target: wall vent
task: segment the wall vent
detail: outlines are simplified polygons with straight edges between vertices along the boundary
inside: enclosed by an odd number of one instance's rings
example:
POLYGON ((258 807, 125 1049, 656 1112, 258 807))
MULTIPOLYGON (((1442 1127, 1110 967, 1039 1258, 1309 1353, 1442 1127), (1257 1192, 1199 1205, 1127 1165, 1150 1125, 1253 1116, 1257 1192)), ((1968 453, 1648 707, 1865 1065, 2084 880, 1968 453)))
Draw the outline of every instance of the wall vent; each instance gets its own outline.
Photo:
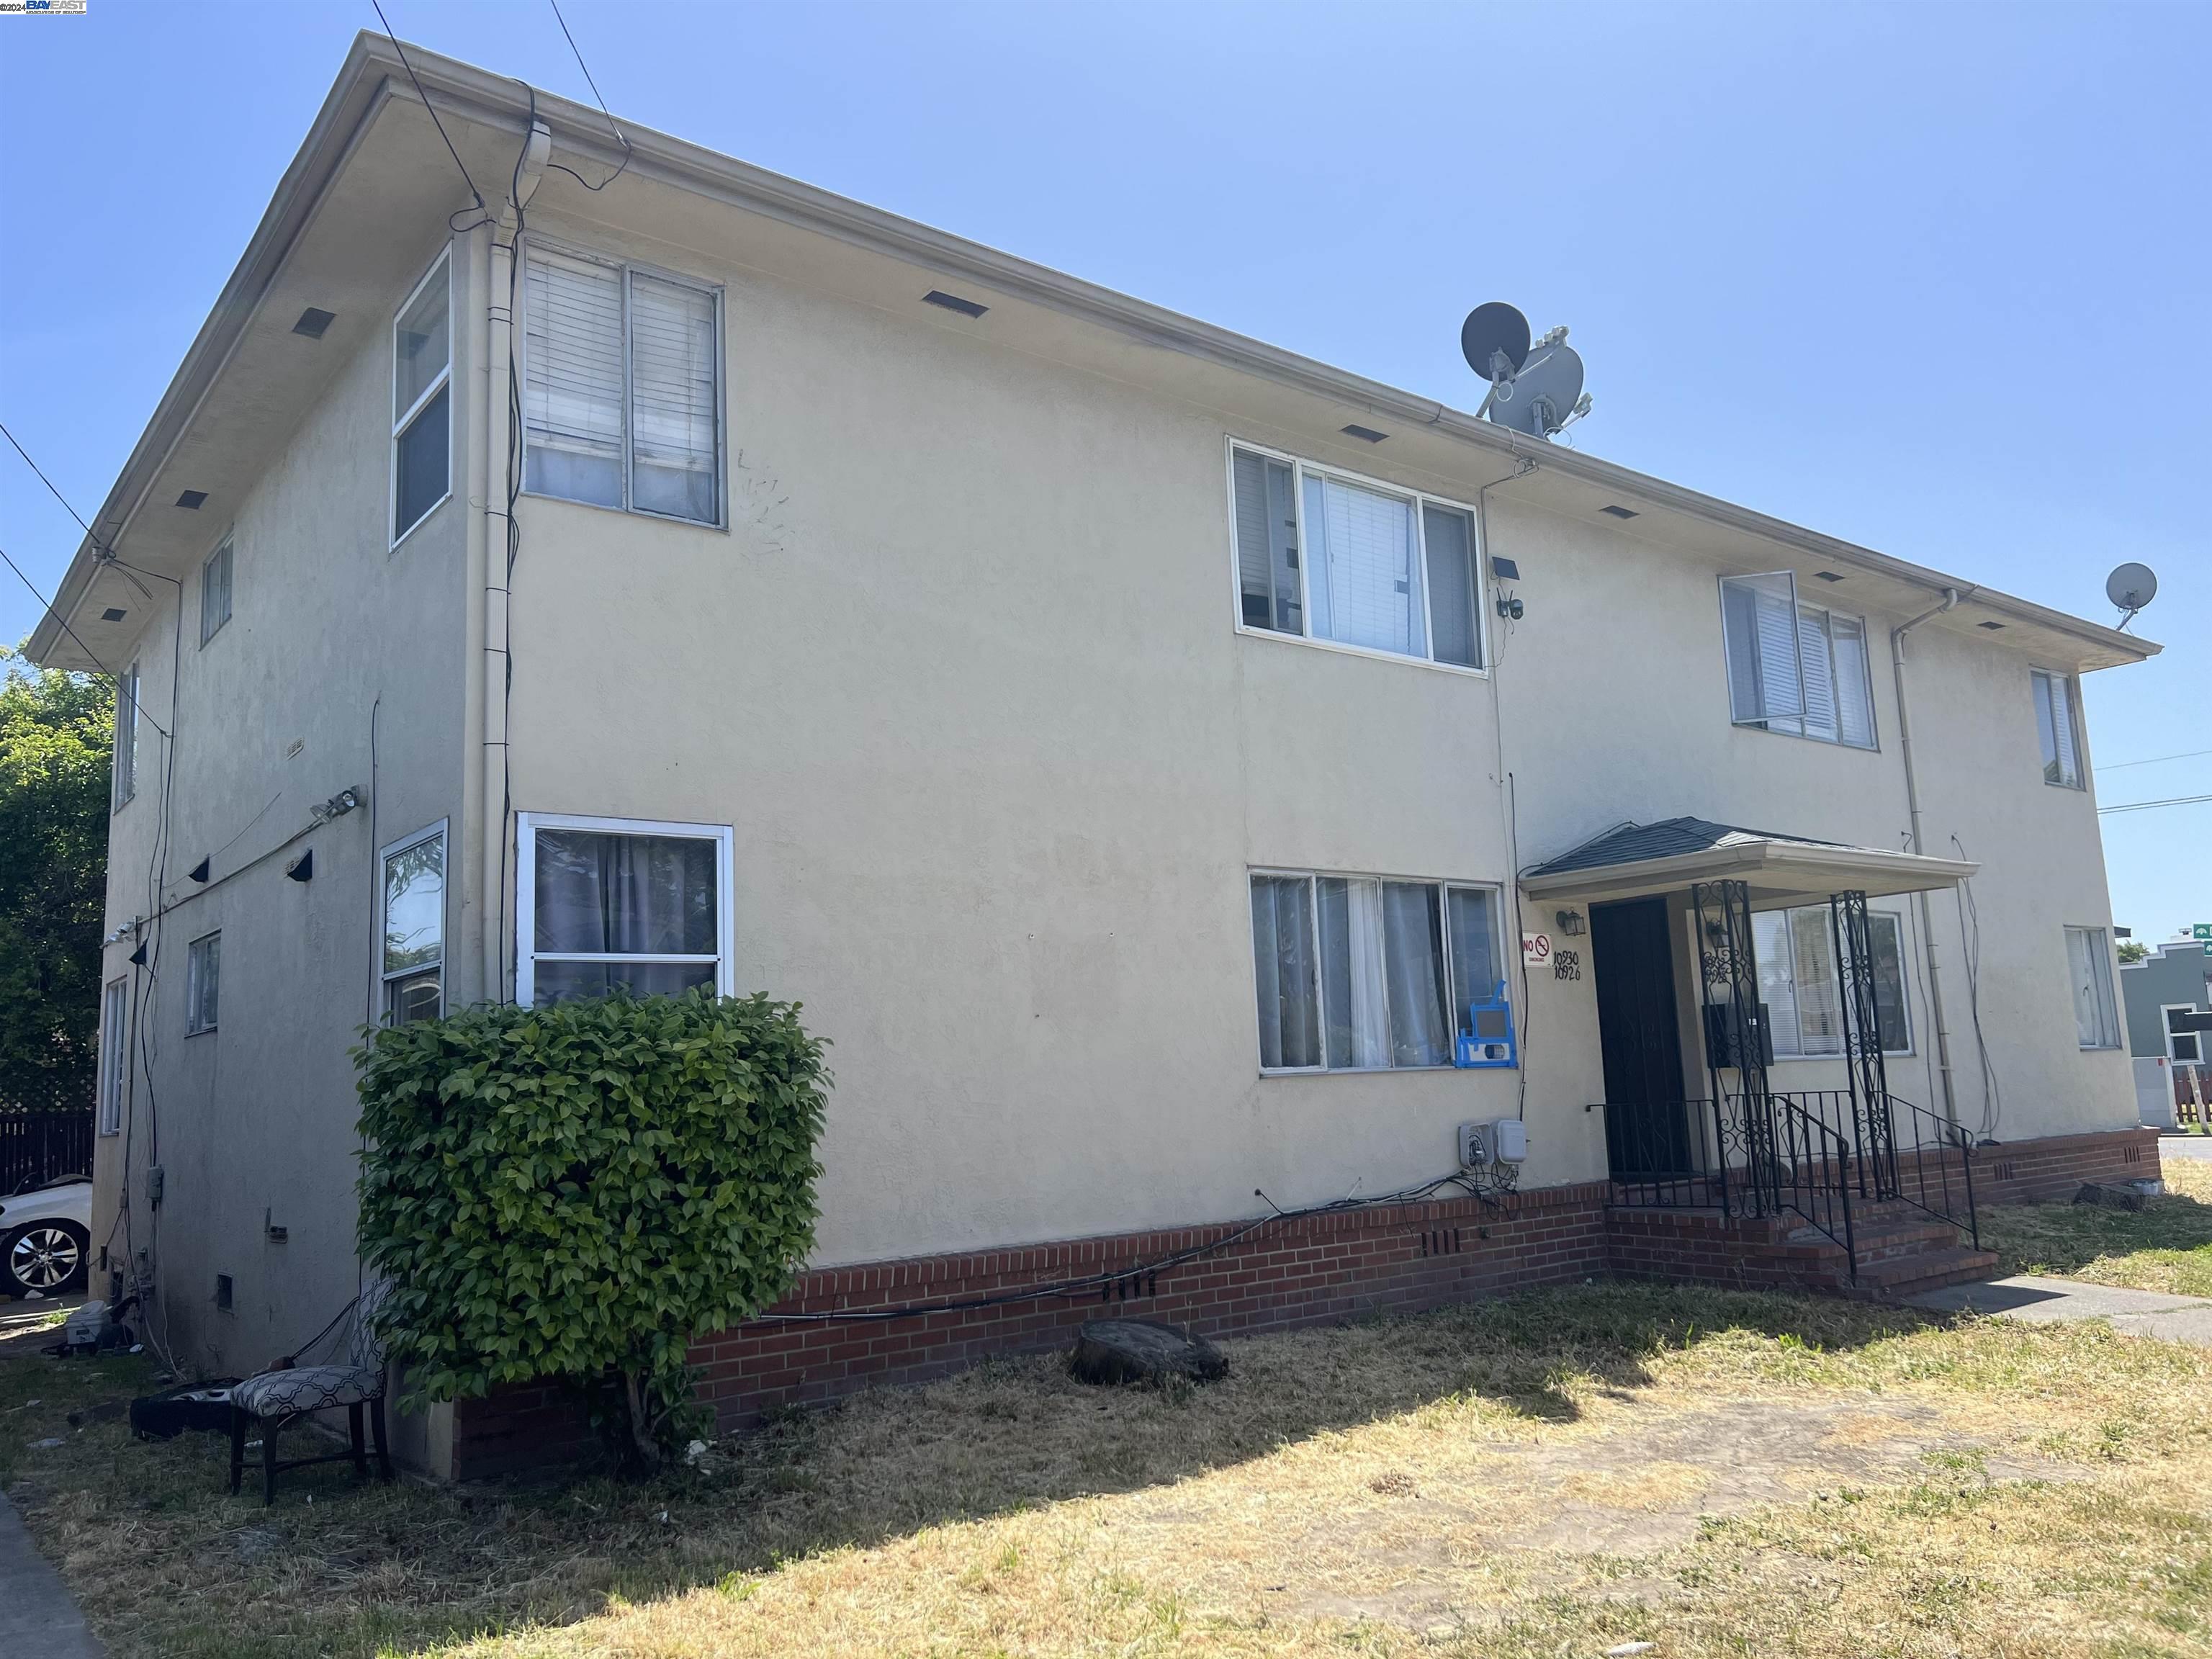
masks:
POLYGON ((1341 434, 1357 438, 1371 444, 1383 441, 1389 434, 1364 426, 1354 423, 1346 425, 1340 428, 1341 434))
POLYGON ((319 340, 335 319, 335 313, 313 307, 305 308, 290 331, 310 339, 319 340))
POLYGON ((1639 515, 1638 512, 1617 504, 1609 504, 1600 509, 1604 514, 1624 520, 1632 519, 1639 515))
POLYGON ((231 1310, 234 1307, 234 1288, 233 1276, 227 1274, 217 1274, 216 1284, 216 1307, 221 1310, 231 1310))
POLYGON ((179 495, 175 504, 178 507, 196 511, 202 507, 207 498, 207 492, 195 489, 186 489, 179 495))
POLYGON ((924 302, 971 318, 979 319, 986 313, 989 307, 982 304, 939 290, 933 289, 923 296, 924 302))

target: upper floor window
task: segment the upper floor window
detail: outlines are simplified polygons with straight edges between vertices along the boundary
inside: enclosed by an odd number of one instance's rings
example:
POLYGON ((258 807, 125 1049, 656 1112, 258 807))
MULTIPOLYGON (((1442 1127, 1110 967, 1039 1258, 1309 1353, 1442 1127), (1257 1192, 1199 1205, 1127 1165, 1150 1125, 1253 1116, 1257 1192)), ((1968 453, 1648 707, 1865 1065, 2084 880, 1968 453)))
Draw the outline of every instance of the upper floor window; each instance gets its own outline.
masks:
POLYGON ((450 256, 443 254, 403 306, 393 325, 392 541, 394 546, 450 493, 450 394, 452 356, 450 256))
POLYGON ((2073 990, 2079 1047, 2084 1050, 2117 1048, 2120 1044, 2118 1013, 2113 994, 2112 953, 2108 933, 2106 929, 2068 927, 2065 935, 2073 990))
POLYGON ((139 721, 140 666, 135 660, 117 679, 115 691, 115 724, 112 772, 112 808, 118 810, 135 796, 139 721))
POLYGON ((1234 444, 1231 457, 1240 625, 1469 668, 1483 666, 1474 520, 1468 508, 1234 444))
POLYGON ((395 1026, 439 1017, 442 1012, 442 971, 445 905, 446 824, 442 822, 386 848, 382 856, 384 917, 381 967, 386 1024, 395 1026))
POLYGON ((721 520, 719 301, 715 289, 639 269, 532 246, 526 255, 524 410, 526 489, 538 494, 710 524, 721 520))
POLYGON ((120 1133, 126 1071, 129 980, 119 977, 106 984, 102 998, 98 1064, 98 1131, 103 1136, 120 1133))
POLYGON ((204 647, 229 620, 232 614, 233 543, 228 537, 203 565, 200 585, 200 643, 204 647))
POLYGON ((1733 723, 1867 749, 1876 747, 1866 627, 1860 618, 1799 602, 1794 573, 1784 571, 1722 580, 1725 648, 1733 723))
POLYGON ((186 1035, 196 1035, 217 1029, 219 1006, 220 931, 191 940, 188 948, 185 1002, 186 1035))
MULTIPOLYGON (((1754 914, 1753 926, 1760 1000, 1766 1006, 1775 1057, 1781 1059, 1836 1056, 1844 1054, 1841 987, 1836 969, 1832 918, 1828 906, 1816 905, 1754 914)), ((1893 913, 1871 909, 1868 915, 1877 1024, 1885 1054, 1909 1054, 1911 1042, 1905 995, 1899 918, 1893 913)))
POLYGON ((673 994, 705 984, 726 995, 732 989, 731 830, 726 826, 660 823, 629 820, 522 814, 519 833, 517 1000, 526 1004, 605 994, 622 986, 638 994, 673 994))
POLYGON ((1445 1066, 1453 1063, 1455 1034, 1473 1034, 1470 1005, 1493 997, 1500 977, 1494 892, 1486 888, 1306 873, 1255 872, 1250 878, 1261 1068, 1266 1071, 1445 1066))
POLYGON ((2032 670, 2032 685, 2035 702, 2045 781, 2047 784, 2076 789, 2085 788, 2085 778, 2080 758, 2078 714, 2074 681, 2070 677, 2032 670))

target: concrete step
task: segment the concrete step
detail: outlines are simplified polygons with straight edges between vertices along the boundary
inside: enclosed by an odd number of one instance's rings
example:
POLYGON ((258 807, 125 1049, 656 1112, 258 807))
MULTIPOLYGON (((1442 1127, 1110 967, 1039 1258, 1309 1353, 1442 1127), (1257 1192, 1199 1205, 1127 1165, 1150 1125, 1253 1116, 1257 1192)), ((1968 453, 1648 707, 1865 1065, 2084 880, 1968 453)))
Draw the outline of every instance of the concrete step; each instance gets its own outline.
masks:
POLYGON ((1859 1295, 1886 1300, 1893 1300, 1959 1283, 1990 1277, 1994 1273, 1998 1261, 1995 1252, 1960 1246, 1861 1266, 1855 1288, 1859 1295))

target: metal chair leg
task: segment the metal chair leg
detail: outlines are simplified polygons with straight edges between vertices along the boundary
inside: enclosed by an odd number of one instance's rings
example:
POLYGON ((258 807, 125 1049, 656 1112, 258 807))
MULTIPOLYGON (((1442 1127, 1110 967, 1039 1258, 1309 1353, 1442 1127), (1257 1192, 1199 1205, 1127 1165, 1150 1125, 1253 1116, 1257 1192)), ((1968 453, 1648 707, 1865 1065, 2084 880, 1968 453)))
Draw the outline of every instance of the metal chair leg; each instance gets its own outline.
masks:
POLYGON ((363 1436, 363 1406, 356 1401, 348 1407, 350 1446, 356 1474, 358 1479, 366 1479, 368 1473, 363 1436))
POLYGON ((229 1491, 234 1497, 240 1492, 246 1439, 250 1418, 243 1409, 234 1407, 232 1410, 229 1477, 229 1491))
POLYGON ((378 1394, 369 1403, 370 1419, 380 1480, 385 1482, 392 1481, 393 1475, 388 1451, 384 1397, 378 1394))
POLYGON ((273 1505, 277 1471, 277 1455, 276 1449, 279 1429, 286 1419, 273 1417, 263 1420, 263 1469, 264 1486, 264 1506, 273 1505))

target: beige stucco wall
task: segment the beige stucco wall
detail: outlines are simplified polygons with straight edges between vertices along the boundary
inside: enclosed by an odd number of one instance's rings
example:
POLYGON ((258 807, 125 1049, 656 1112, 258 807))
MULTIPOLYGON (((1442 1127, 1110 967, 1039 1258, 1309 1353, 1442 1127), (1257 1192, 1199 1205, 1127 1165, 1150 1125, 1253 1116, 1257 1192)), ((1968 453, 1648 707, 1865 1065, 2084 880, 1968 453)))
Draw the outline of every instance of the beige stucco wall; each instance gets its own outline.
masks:
MULTIPOLYGON (((516 808, 734 825, 737 987, 799 999, 836 1048, 818 1261, 831 1262, 1251 1213, 1255 1187, 1282 1205, 1391 1189, 1449 1170, 1455 1122, 1516 1111, 1526 1083, 1533 1185, 1601 1174, 1601 1081, 1591 977, 1532 986, 1522 1073, 1258 1075, 1246 870, 1272 865, 1496 882, 1620 820, 1686 814, 1876 847, 1899 846, 1908 819, 1884 636, 1898 617, 1869 616, 1881 750, 1867 753, 1729 726, 1713 565, 1491 495, 1489 550, 1518 559, 1528 617, 1494 644, 1495 680, 1237 633, 1233 623, 1223 443, 1231 434, 1392 477, 1391 461, 1182 403, 673 249, 569 228, 565 238, 725 283, 732 527, 725 533, 531 498, 514 598, 516 808)), ((2041 784, 2024 659, 1932 633, 1913 648, 1931 854, 1956 830, 1982 862, 1982 1015, 2012 1137, 2130 1121, 2124 1060, 2075 1052, 2061 921, 2107 922, 2093 802, 2041 784)), ((1936 907, 1965 1118, 1979 1121, 1979 1088, 1950 900, 1936 907)), ((1923 969, 1914 964, 1915 1055, 1893 1065, 1898 1093, 1936 1103, 1923 969)), ((1471 499, 1491 464, 1471 458, 1464 478, 1398 474, 1399 481, 1471 499)), ((1778 1080, 1839 1085, 1839 1067, 1790 1062, 1778 1080)))
MULTIPOLYGON (((107 976, 131 976, 134 997, 127 1133, 98 1146, 94 1246, 120 1267, 131 1247, 152 1251, 161 1291, 157 1332, 179 1358, 212 1371, 257 1369, 312 1334, 354 1294, 355 1106, 347 1050, 372 1008, 374 848, 445 817, 460 830, 466 480, 394 551, 387 551, 391 377, 388 332, 380 328, 366 349, 331 367, 327 387, 229 521, 205 525, 206 550, 233 536, 233 618, 203 647, 197 572, 177 591, 155 580, 139 648, 144 699, 137 794, 112 819, 108 927, 173 906, 157 926, 153 974, 132 971, 130 938, 106 948, 107 976), (222 931, 219 1024, 212 1033, 185 1036, 188 942, 222 931), (351 786, 367 802, 231 879, 225 876, 309 824, 309 808, 351 786), (145 1169, 157 1160, 164 1170, 162 1204, 147 1207, 145 1169), (166 848, 157 846, 165 774, 173 772, 166 848), (311 882, 288 880, 286 868, 303 851, 314 855, 311 882), (234 1309, 216 1310, 216 1274, 234 1279, 234 1309), (215 879, 203 890, 185 873, 205 855, 215 879), (118 1217, 127 1149, 132 1205, 118 1217), (172 640, 183 641, 172 703, 172 640), (174 734, 173 768, 155 723, 174 734)), ((467 376, 455 379, 455 428, 465 433, 477 404, 467 376)), ((425 237, 418 273, 438 243, 425 237)))

